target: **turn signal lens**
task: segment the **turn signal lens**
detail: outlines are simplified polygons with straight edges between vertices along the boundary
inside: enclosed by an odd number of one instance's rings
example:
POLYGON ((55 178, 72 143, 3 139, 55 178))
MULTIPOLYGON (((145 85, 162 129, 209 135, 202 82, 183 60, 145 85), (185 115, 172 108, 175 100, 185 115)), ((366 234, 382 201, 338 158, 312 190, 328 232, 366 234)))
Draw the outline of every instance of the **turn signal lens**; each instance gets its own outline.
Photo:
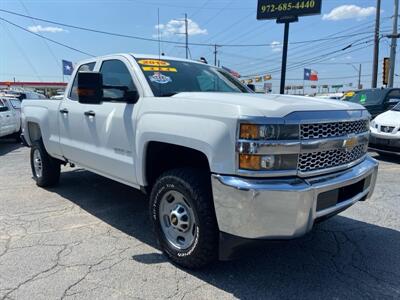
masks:
POLYGON ((254 155, 240 154, 239 157, 239 167, 240 169, 255 170, 260 170, 261 168, 261 156, 254 155))
POLYGON ((240 127, 240 138, 243 139, 259 139, 259 127, 258 125, 248 124, 241 124, 240 127))

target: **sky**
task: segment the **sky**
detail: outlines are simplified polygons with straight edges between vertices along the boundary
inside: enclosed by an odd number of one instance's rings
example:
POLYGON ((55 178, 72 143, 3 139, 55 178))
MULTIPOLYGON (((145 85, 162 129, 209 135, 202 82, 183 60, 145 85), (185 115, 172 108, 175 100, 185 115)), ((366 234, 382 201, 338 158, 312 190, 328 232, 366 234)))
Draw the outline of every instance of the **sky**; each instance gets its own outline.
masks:
MULTIPOLYGON (((279 88, 283 33, 283 25, 271 20, 256 20, 257 0, 114 0, 0 0, 0 9, 65 24, 157 40, 159 30, 161 40, 185 42, 183 14, 187 13, 189 28, 189 42, 223 45, 217 48, 217 58, 222 65, 237 71, 242 75, 256 75, 271 74, 274 92, 279 88), (159 26, 157 15, 158 8, 160 16, 159 26)), ((350 84, 357 85, 359 64, 362 66, 362 85, 370 87, 372 74, 373 36, 376 0, 322 0, 322 15, 300 17, 299 22, 290 24, 287 84, 303 85, 304 68, 317 70, 319 78, 318 84, 350 84)), ((61 59, 75 63, 92 55, 100 55, 125 52, 158 54, 158 43, 154 42, 100 34, 25 18, 0 11, 0 17, 16 25, 0 20, 0 81, 58 81, 62 81, 61 59), (36 36, 34 32, 87 54, 72 50, 36 36)), ((381 15, 381 31, 385 34, 391 33, 394 0, 382 0, 381 15)), ((190 54, 193 59, 206 58, 210 64, 214 62, 214 46, 190 45, 190 54)), ((185 57, 185 49, 180 45, 161 43, 161 50, 170 56, 185 57)), ((384 37, 380 43, 380 57, 378 83, 382 83, 382 59, 390 54, 390 41, 384 37)), ((396 73, 400 73, 400 59, 397 54, 396 73)), ((400 86, 400 77, 396 77, 395 85, 400 86)))

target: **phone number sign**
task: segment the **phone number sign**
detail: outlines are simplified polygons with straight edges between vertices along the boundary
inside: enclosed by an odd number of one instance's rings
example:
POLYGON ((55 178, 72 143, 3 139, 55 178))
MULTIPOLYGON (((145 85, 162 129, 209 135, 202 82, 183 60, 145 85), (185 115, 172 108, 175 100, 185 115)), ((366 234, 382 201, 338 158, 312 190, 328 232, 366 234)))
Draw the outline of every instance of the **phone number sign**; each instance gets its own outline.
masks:
POLYGON ((288 17, 293 17, 310 15, 321 14, 321 0, 258 0, 257 17, 258 20, 267 19, 276 19, 288 17))

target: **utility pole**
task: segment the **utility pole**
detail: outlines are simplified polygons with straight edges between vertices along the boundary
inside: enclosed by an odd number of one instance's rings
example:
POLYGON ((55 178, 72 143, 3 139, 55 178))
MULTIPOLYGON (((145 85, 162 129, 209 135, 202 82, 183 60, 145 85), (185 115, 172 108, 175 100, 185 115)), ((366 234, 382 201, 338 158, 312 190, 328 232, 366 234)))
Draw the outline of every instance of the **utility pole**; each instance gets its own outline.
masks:
POLYGON ((189 48, 188 47, 188 24, 187 13, 185 13, 185 37, 186 53, 186 59, 188 59, 189 48))
POLYGON ((361 78, 362 66, 360 63, 359 68, 358 83, 358 89, 362 89, 361 82, 361 78))
POLYGON ((393 87, 394 82, 395 68, 395 62, 397 43, 397 31, 399 12, 398 13, 399 7, 399 0, 394 0, 394 7, 393 24, 393 28, 391 46, 390 59, 389 80, 388 87, 393 87))
POLYGON ((381 0, 377 0, 376 9, 375 29, 374 36, 374 46, 373 63, 372 78, 372 82, 371 87, 376 89, 377 85, 378 68, 379 60, 379 43, 380 23, 380 14, 381 0))
POLYGON ((217 48, 218 47, 216 43, 214 46, 214 53, 213 51, 214 55, 214 65, 217 66, 217 51, 218 53, 217 48))
POLYGON ((287 55, 288 48, 289 28, 289 22, 285 22, 284 25, 284 40, 283 45, 282 60, 281 73, 280 90, 280 94, 284 94, 285 92, 285 83, 286 75, 287 55))

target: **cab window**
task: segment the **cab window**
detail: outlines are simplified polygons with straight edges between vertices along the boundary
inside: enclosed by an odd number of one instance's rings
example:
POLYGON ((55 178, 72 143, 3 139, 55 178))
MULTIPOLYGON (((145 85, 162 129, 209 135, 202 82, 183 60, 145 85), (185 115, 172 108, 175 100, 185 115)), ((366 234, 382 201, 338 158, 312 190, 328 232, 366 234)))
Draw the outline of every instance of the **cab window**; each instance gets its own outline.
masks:
POLYGON ((391 91, 390 91, 387 96, 387 100, 392 99, 400 99, 400 90, 396 89, 391 91))
POLYGON ((89 63, 81 65, 76 73, 72 87, 70 93, 69 98, 73 100, 78 100, 77 87, 78 82, 77 81, 77 76, 79 72, 86 71, 93 71, 95 64, 95 62, 90 62, 92 63, 89 63))
POLYGON ((103 77, 103 101, 125 101, 125 95, 129 92, 137 92, 137 89, 133 82, 132 77, 127 67, 122 61, 118 60, 105 60, 102 64, 100 71, 103 77))
POLYGON ((5 101, 4 101, 0 99, 0 112, 8 111, 9 109, 5 101))

